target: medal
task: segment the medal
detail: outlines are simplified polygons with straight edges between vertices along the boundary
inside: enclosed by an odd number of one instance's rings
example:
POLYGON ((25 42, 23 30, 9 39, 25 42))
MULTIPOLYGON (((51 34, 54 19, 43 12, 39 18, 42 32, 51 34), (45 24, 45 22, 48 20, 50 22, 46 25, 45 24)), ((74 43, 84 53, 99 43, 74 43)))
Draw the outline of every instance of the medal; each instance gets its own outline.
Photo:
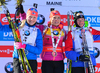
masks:
POLYGON ((56 57, 57 56, 57 52, 55 51, 53 51, 52 54, 53 57, 56 57))
MULTIPOLYGON (((62 31, 61 29, 60 33, 60 35, 59 32, 55 30, 54 32, 51 27, 50 31, 51 29, 51 35, 52 39, 53 49, 52 56, 54 57, 58 56, 57 55, 56 49, 60 40, 61 35, 62 31), (53 34, 56 35, 58 35, 59 34, 59 36, 56 44, 55 43, 53 34)), ((51 26, 52 28, 52 25, 51 26)))

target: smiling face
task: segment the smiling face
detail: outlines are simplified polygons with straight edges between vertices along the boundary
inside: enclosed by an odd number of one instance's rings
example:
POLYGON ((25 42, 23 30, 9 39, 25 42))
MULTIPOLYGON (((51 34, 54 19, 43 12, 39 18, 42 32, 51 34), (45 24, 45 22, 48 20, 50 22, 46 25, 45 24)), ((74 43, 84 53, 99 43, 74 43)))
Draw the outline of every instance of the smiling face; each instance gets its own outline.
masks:
POLYGON ((77 24, 81 27, 85 26, 84 25, 85 19, 84 18, 81 18, 77 19, 77 24))
POLYGON ((34 25, 36 23, 37 19, 37 17, 32 15, 29 15, 27 18, 27 23, 30 25, 34 25))
POLYGON ((51 23, 52 25, 57 26, 60 24, 61 19, 59 15, 54 15, 51 19, 50 17, 51 23))

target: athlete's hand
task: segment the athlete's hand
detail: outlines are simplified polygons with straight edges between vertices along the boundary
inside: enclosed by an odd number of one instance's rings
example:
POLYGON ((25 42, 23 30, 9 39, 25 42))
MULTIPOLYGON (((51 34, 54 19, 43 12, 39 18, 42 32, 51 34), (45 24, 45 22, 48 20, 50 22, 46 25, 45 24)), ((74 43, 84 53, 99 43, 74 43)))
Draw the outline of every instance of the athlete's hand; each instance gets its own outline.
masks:
POLYGON ((26 45, 27 44, 23 44, 20 42, 15 42, 14 44, 17 50, 18 49, 25 49, 26 45))
POLYGON ((80 55, 79 58, 80 61, 86 62, 90 61, 90 57, 87 55, 80 55))

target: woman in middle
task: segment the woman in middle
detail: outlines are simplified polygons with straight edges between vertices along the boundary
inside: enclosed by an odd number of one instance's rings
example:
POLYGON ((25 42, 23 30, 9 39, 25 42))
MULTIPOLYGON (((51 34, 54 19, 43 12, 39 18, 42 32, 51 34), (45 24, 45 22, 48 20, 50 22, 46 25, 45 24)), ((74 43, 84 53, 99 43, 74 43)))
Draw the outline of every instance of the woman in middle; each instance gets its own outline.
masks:
POLYGON ((54 10, 52 12, 51 10, 50 17, 49 15, 50 21, 48 23, 48 27, 47 27, 45 31, 44 29, 43 40, 43 50, 41 55, 42 61, 42 65, 41 70, 42 68, 42 73, 63 73, 64 71, 64 61, 63 63, 64 57, 63 42, 65 41, 66 37, 66 33, 64 29, 63 28, 63 24, 61 22, 61 16, 59 12, 60 11, 54 10))

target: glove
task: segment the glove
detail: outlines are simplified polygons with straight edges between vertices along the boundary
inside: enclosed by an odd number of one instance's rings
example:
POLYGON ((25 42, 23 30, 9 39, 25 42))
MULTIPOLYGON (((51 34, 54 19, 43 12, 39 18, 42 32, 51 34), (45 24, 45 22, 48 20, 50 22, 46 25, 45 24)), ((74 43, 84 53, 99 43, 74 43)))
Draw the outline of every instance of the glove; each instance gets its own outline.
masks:
POLYGON ((15 8, 18 9, 19 9, 22 15, 24 12, 23 5, 21 3, 20 5, 15 8))
POLYGON ((15 42, 14 44, 16 47, 16 49, 25 49, 26 45, 27 44, 23 44, 20 42, 15 42))
POLYGON ((91 60, 88 58, 91 58, 87 55, 80 55, 79 58, 80 61, 87 62, 91 60))

